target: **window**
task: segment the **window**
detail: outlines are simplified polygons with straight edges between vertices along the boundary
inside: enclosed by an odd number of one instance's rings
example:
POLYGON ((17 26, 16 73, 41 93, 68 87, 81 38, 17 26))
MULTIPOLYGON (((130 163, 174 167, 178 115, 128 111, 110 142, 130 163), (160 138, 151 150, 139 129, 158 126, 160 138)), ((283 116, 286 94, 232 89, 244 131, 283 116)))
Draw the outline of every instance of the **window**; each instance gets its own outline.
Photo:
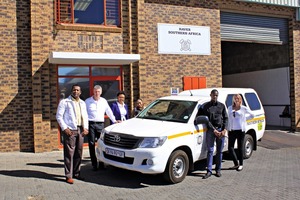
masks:
MULTIPOLYGON (((234 94, 228 94, 228 95, 225 102, 227 108, 232 105, 233 101, 232 102, 234 94)), ((242 94, 240 94, 242 98, 242 104, 245 106, 247 106, 245 102, 244 98, 242 94)))
POLYGON ((194 110, 194 109, 198 102, 190 101, 168 100, 157 100, 151 104, 144 109, 137 117, 138 118, 146 119, 163 121, 167 121, 183 123, 187 123, 194 110))
POLYGON ((108 26, 120 26, 120 0, 56 0, 57 18, 57 23, 78 24, 88 24, 108 26))
POLYGON ((257 96, 255 93, 247 93, 246 92, 245 97, 248 103, 251 110, 259 110, 261 109, 261 105, 257 96))
POLYGON ((98 84, 102 86, 102 96, 108 100, 116 98, 116 93, 120 90, 121 86, 121 68, 118 66, 58 66, 58 85, 59 83, 58 89, 59 95, 58 95, 60 99, 67 98, 71 93, 71 89, 74 84, 80 84, 82 92, 81 97, 84 100, 92 95, 94 85, 98 84))

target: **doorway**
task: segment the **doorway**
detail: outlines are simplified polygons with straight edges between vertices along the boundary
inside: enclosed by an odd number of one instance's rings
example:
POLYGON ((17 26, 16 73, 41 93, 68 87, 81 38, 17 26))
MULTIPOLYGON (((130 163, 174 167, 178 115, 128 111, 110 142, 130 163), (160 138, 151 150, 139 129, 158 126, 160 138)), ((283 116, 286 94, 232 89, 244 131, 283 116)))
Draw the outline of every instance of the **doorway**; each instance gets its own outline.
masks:
MULTIPOLYGON (((58 92, 57 97, 60 102, 61 99, 68 98, 71 94, 71 89, 74 84, 78 84, 81 88, 82 92, 80 98, 85 101, 88 98, 93 95, 93 87, 96 85, 100 85, 102 88, 102 97, 104 98, 110 103, 116 100, 116 96, 118 91, 122 88, 121 80, 122 68, 121 66, 73 66, 59 65, 57 70, 58 74, 58 92)), ((62 141, 61 130, 59 129, 58 139, 60 148, 62 146, 62 141)), ((85 145, 87 145, 87 136, 84 140, 85 145)), ((104 123, 107 124, 107 122, 104 123)))

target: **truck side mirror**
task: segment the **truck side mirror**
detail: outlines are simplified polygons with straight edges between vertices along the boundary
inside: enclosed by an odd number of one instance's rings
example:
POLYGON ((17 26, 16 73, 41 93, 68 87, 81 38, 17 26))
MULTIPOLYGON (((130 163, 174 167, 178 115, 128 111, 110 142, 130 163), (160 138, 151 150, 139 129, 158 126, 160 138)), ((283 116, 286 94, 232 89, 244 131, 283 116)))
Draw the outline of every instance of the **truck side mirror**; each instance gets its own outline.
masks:
POLYGON ((209 122, 209 120, 207 116, 201 115, 199 117, 198 115, 194 121, 194 125, 203 124, 208 124, 209 122))

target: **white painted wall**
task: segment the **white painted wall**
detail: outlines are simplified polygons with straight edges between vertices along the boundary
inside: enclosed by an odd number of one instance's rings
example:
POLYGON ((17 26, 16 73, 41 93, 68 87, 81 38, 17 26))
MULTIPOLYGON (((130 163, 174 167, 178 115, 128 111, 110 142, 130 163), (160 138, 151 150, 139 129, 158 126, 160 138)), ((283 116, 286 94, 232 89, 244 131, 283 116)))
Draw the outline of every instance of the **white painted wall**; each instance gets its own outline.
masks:
POLYGON ((289 99, 290 91, 290 83, 289 68, 288 67, 284 68, 280 68, 260 71, 228 75, 223 75, 223 87, 248 87, 252 88, 256 90, 260 98, 265 110, 266 116, 266 121, 267 125, 280 126, 290 126, 290 118, 279 118, 279 116, 282 112, 284 110, 284 106, 275 106, 278 105, 290 105, 290 97, 289 99))

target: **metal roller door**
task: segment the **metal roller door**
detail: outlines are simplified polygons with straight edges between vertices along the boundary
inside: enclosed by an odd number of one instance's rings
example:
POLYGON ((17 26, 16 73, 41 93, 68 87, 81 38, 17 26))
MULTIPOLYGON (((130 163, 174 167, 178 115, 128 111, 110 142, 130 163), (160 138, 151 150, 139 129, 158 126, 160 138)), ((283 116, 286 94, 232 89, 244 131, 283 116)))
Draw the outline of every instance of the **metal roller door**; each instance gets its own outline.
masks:
POLYGON ((225 12, 221 12, 221 40, 224 41, 249 42, 254 43, 279 44, 288 44, 288 20, 283 18, 270 17, 244 14, 225 12))

